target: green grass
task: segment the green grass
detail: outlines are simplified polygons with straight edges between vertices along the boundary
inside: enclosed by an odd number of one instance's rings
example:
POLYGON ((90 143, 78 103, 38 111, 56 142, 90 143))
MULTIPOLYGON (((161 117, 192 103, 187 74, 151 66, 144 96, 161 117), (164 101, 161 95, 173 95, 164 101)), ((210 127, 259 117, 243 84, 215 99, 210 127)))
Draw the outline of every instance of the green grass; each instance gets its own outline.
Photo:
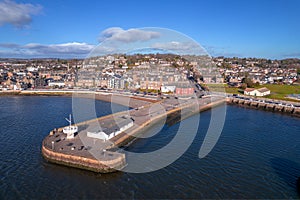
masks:
POLYGON ((208 88, 209 86, 210 91, 219 92, 223 92, 225 91, 227 93, 239 93, 240 88, 230 87, 229 88, 227 84, 205 84, 208 88))
POLYGON ((225 89, 226 93, 233 93, 237 94, 240 92, 238 91, 242 89, 239 88, 231 87, 226 87, 225 89))
MULTIPOLYGON (((264 87, 268 88, 271 92, 271 94, 266 97, 269 98, 283 100, 289 100, 293 101, 291 99, 287 99, 286 97, 291 94, 300 94, 300 86, 298 85, 281 85, 269 84, 267 85, 263 85, 258 88, 263 87, 264 87)), ((297 101, 296 99, 295 101, 297 101)))
MULTIPOLYGON (((299 100, 296 100, 285 98, 289 96, 287 95, 294 94, 300 94, 300 85, 282 85, 273 84, 269 84, 265 85, 261 85, 255 88, 260 88, 264 87, 268 88, 271 92, 271 94, 267 96, 264 97, 266 98, 282 100, 285 100, 297 102, 300 102, 299 100)), ((238 91, 241 90, 240 88, 228 87, 228 85, 218 84, 205 84, 211 89, 209 90, 214 91, 223 92, 225 87, 226 94, 227 93, 237 94, 241 93, 238 91)))

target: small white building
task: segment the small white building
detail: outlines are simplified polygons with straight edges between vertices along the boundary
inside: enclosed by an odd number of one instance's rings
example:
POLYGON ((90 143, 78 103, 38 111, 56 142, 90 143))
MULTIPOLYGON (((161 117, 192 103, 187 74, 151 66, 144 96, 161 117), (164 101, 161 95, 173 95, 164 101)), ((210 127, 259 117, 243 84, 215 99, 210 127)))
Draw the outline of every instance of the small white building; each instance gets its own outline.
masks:
POLYGON ((244 94, 246 95, 255 96, 261 97, 262 96, 270 95, 270 90, 268 88, 264 87, 259 89, 251 88, 247 88, 244 90, 244 94))
POLYGON ((161 92, 164 93, 170 93, 168 92, 174 93, 176 89, 176 86, 161 86, 161 92))
POLYGON ((63 82, 50 82, 49 81, 48 86, 53 87, 55 86, 60 87, 65 87, 65 83, 63 82))
POLYGON ((88 137, 94 138, 106 141, 114 137, 128 129, 133 126, 133 120, 131 119, 124 119, 126 120, 119 121, 116 125, 111 128, 103 128, 103 130, 101 131, 94 131, 92 132, 88 131, 87 134, 88 137))

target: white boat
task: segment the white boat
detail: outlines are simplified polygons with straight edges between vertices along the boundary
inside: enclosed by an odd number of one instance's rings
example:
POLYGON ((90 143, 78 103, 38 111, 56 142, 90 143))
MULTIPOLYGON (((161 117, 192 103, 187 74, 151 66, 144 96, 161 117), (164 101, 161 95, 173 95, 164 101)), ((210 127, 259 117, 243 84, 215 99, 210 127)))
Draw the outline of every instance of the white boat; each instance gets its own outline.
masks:
POLYGON ((64 127, 63 129, 63 133, 67 134, 67 139, 71 139, 74 138, 76 132, 78 132, 78 127, 74 125, 72 127, 71 122, 72 122, 71 117, 71 113, 69 116, 69 119, 65 118, 69 123, 69 126, 64 127))

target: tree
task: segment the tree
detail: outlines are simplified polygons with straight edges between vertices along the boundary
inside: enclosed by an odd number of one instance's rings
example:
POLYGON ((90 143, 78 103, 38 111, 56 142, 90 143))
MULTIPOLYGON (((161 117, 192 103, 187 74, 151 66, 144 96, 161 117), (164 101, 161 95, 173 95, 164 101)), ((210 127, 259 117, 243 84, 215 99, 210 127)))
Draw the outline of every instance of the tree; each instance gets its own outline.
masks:
POLYGON ((254 87, 254 84, 252 80, 248 77, 244 78, 242 81, 242 83, 245 83, 247 87, 254 87))
POLYGON ((242 89, 246 89, 247 88, 247 84, 246 83, 242 83, 241 87, 242 89))

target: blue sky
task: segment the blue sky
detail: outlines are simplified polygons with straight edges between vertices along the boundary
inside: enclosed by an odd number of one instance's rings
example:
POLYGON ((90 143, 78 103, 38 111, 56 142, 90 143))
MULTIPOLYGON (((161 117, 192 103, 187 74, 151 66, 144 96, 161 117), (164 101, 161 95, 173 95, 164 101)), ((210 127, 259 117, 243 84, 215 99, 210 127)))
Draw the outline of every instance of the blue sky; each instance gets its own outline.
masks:
POLYGON ((278 59, 289 57, 295 57, 300 58, 300 0, 252 0, 205 0, 186 1, 166 0, 137 1, 95 0, 84 1, 74 0, 30 0, 26 1, 10 0, 0 0, 0 57, 75 57, 81 57, 99 43, 99 38, 108 28, 117 27, 125 31, 129 29, 147 27, 160 27, 176 30, 192 38, 204 47, 213 56, 260 57, 278 59))

